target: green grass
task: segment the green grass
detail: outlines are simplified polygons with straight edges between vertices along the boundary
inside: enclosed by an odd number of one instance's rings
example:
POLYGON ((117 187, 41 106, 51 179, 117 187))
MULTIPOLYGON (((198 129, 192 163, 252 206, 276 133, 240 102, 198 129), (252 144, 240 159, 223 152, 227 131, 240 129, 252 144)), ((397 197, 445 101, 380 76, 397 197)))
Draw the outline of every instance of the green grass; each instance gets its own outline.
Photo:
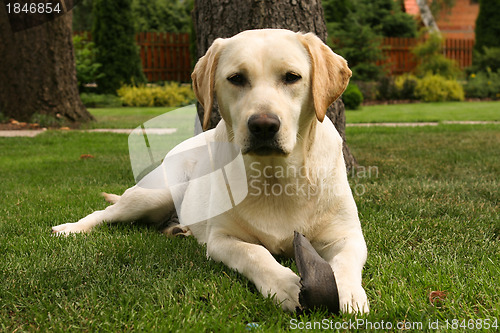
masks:
MULTIPOLYGON (((67 237, 51 237, 50 226, 74 221, 106 205, 99 195, 101 191, 119 193, 134 184, 128 158, 127 135, 119 134, 48 131, 35 138, 0 138, 0 172, 2 176, 0 206, 0 331, 92 331, 107 332, 148 331, 206 331, 245 332, 247 323, 258 323, 263 331, 288 331, 295 319, 299 322, 333 320, 333 324, 354 322, 356 317, 348 315, 332 317, 319 310, 305 316, 285 313, 268 299, 264 299, 246 279, 222 265, 206 259, 204 247, 191 238, 166 238, 154 230, 138 225, 102 226, 90 234, 67 237), (80 154, 92 154, 93 159, 80 159, 80 154)), ((407 128, 347 128, 348 144, 363 168, 350 176, 369 251, 368 261, 363 272, 364 283, 371 306, 370 314, 360 317, 370 323, 422 322, 426 329, 430 323, 439 320, 441 331, 457 332, 465 330, 446 330, 445 320, 493 320, 500 317, 500 221, 499 164, 500 125, 441 125, 433 127, 407 128), (428 298, 430 291, 443 291, 447 296, 439 306, 432 306, 428 298)), ((189 136, 192 132, 180 126, 179 135, 189 136)), ((180 137, 164 136, 173 146, 180 137)), ((192 115, 186 115, 185 122, 192 121, 192 115)), ((293 266, 291 260, 285 260, 284 264, 293 266)))
POLYGON ((422 103, 408 104, 386 105, 364 106, 359 110, 346 111, 346 117, 347 123, 363 123, 386 122, 431 122, 454 121, 500 121, 500 101, 494 102, 457 102, 435 103, 422 103))
MULTIPOLYGON (((167 107, 152 107, 148 108, 144 107, 143 108, 133 107, 119 107, 117 108, 89 108, 90 113, 96 118, 96 122, 85 125, 85 127, 92 128, 134 128, 150 119, 170 111, 178 109, 179 108, 167 107)), ((190 124, 193 126, 194 122, 194 114, 190 124)))

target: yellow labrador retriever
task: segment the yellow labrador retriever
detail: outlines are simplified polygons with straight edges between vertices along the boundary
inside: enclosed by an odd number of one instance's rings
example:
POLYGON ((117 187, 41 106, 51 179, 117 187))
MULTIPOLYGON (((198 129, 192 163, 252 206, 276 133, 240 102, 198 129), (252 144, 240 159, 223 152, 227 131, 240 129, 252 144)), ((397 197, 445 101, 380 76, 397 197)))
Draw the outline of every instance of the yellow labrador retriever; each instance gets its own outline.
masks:
MULTIPOLYGON (((197 64, 192 75, 194 92, 205 111, 204 127, 207 123, 215 98, 223 120, 213 129, 185 141, 172 150, 165 158, 176 162, 165 167, 177 183, 181 184, 181 205, 176 211, 184 217, 180 226, 169 229, 171 233, 193 234, 200 242, 206 242, 208 256, 238 271, 252 281, 264 296, 270 296, 286 310, 293 311, 299 307, 300 278, 290 269, 279 264, 272 254, 292 256, 294 231, 304 234, 316 250, 332 267, 337 284, 341 311, 368 313, 368 300, 361 283, 362 268, 366 260, 367 252, 355 203, 348 182, 342 151, 342 140, 332 123, 325 115, 327 108, 342 94, 348 83, 351 73, 345 60, 334 53, 313 34, 295 33, 287 30, 266 29, 246 31, 228 39, 217 39, 197 64), (210 164, 226 153, 213 147, 209 154, 175 154, 195 149, 209 142, 229 142, 239 149, 244 172, 234 176, 229 169, 222 175, 228 191, 234 190, 230 184, 243 181, 247 185, 244 198, 233 200, 230 209, 217 210, 220 200, 214 200, 216 188, 206 189, 206 183, 189 181, 206 175, 199 167, 210 164), (204 210, 214 212, 205 214, 205 221, 189 221, 193 216, 204 210)), ((97 211, 75 223, 68 223, 53 227, 53 232, 64 234, 89 231, 93 227, 104 222, 123 222, 141 219, 159 222, 169 218, 175 208, 172 188, 154 188, 137 184, 120 196, 105 194, 106 199, 114 204, 101 211, 97 211)))

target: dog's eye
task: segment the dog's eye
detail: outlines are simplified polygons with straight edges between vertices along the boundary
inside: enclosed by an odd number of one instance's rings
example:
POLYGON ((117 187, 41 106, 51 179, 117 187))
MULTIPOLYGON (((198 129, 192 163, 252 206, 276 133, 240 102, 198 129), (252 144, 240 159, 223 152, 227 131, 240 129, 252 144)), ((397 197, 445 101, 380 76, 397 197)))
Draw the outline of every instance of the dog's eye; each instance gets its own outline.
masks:
POLYGON ((284 79, 285 83, 290 84, 294 83, 301 79, 302 78, 299 74, 292 72, 287 72, 285 75, 284 79))
POLYGON ((243 86, 246 82, 246 78, 242 74, 236 73, 231 75, 227 78, 228 81, 234 85, 239 86, 243 86))

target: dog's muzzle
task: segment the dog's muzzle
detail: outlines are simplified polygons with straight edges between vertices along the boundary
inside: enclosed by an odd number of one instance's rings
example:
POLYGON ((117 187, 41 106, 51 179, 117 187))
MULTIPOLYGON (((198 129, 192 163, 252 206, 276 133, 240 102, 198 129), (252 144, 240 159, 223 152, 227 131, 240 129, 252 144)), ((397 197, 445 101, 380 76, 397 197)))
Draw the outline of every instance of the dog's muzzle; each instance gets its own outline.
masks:
POLYGON ((254 153, 258 155, 285 154, 277 139, 277 135, 281 125, 280 119, 275 114, 260 114, 256 115, 252 115, 249 119, 247 123, 250 135, 250 143, 247 149, 242 153, 254 153))

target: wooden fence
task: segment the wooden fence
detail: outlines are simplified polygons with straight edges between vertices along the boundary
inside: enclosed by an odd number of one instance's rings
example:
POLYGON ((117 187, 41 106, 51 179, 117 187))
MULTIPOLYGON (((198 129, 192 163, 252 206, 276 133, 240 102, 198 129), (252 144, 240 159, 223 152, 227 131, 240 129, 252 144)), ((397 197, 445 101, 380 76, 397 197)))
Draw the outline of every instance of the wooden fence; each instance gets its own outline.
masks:
MULTIPOLYGON (((140 47, 140 54, 142 62, 143 71, 149 82, 162 81, 170 81, 189 82, 191 70, 190 45, 190 38, 188 33, 163 33, 145 32, 136 34, 136 39, 137 43, 140 47)), ((384 38, 382 44, 384 59, 376 63, 378 65, 386 67, 388 71, 391 75, 399 75, 403 73, 411 72, 417 65, 417 59, 411 51, 418 43, 422 41, 415 38, 384 38)), ((443 52, 447 58, 456 60, 461 69, 470 66, 472 62, 472 52, 474 44, 474 40, 470 39, 446 39, 443 52)), ((82 36, 83 32, 74 32, 82 36)), ((90 34, 87 33, 87 37, 91 39, 90 34)))
POLYGON ((176 33, 157 33, 145 32, 136 34, 136 39, 137 43, 140 47, 140 54, 142 61, 143 71, 146 76, 148 81, 152 82, 157 81, 170 81, 189 82, 191 73, 190 44, 190 39, 189 34, 185 33, 178 34, 176 33))
MULTIPOLYGON (((191 80, 190 76, 191 72, 190 41, 189 33, 167 33, 144 32, 137 33, 135 37, 137 44, 140 48, 140 55, 144 74, 149 82, 162 81, 169 81, 188 82, 191 80)), ((88 41, 92 39, 90 32, 74 32, 75 35, 84 36, 88 41)))
MULTIPOLYGON (((396 38, 384 38, 382 44, 383 53, 385 59, 377 62, 378 65, 385 66, 391 75, 396 75, 409 72, 415 69, 418 63, 417 59, 411 51, 421 40, 414 38, 396 38)), ((461 69, 470 66, 472 63, 472 56, 474 43, 474 39, 446 39, 444 44, 443 51, 444 54, 447 58, 455 60, 461 69)))

